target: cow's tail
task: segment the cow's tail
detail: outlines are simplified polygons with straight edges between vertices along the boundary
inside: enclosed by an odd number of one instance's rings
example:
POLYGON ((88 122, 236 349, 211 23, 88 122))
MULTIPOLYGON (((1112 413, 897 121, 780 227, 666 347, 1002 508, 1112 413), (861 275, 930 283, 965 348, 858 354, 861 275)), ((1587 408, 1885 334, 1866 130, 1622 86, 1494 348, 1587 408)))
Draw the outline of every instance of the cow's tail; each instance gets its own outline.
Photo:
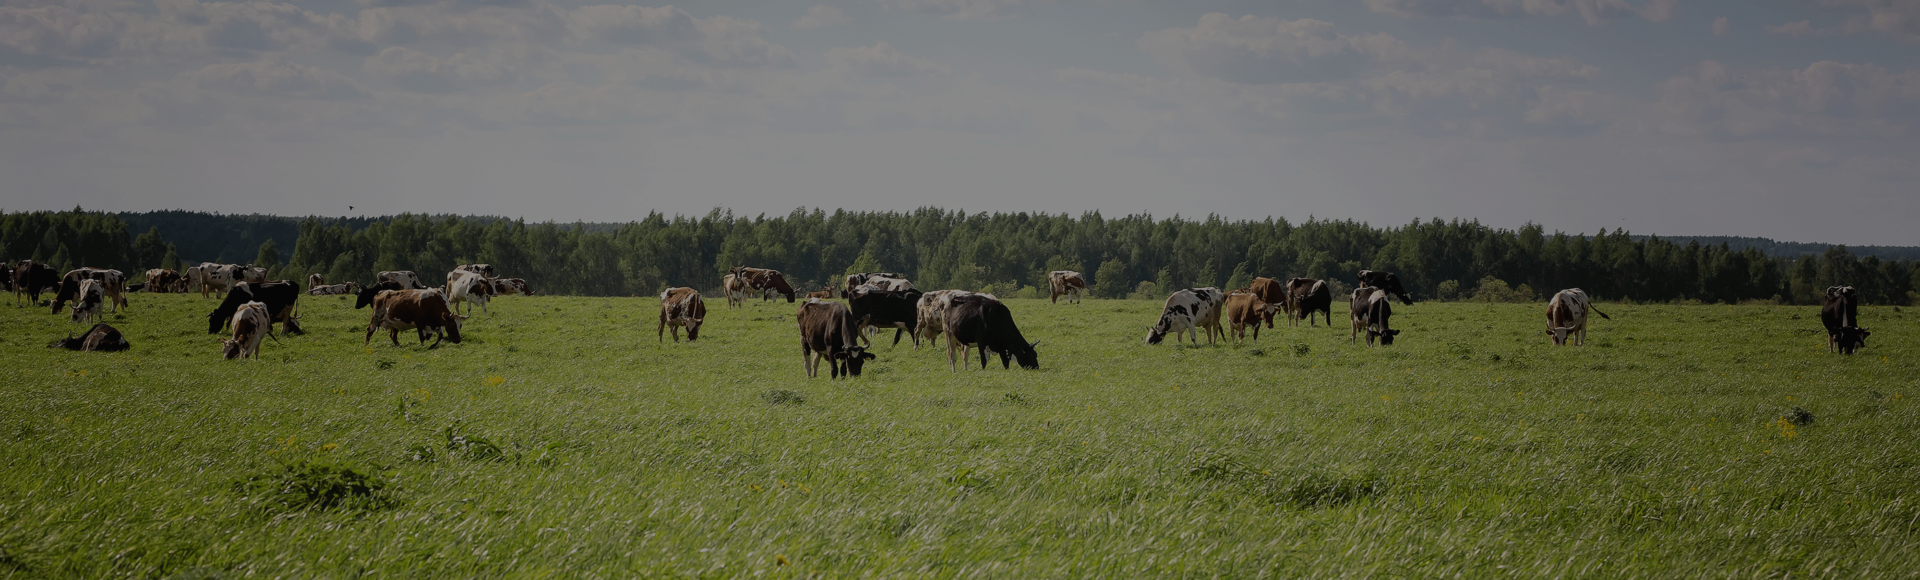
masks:
POLYGON ((1598 314, 1601 318, 1605 319, 1610 320, 1610 316, 1598 310, 1594 305, 1590 303, 1587 308, 1593 312, 1593 313, 1598 314))

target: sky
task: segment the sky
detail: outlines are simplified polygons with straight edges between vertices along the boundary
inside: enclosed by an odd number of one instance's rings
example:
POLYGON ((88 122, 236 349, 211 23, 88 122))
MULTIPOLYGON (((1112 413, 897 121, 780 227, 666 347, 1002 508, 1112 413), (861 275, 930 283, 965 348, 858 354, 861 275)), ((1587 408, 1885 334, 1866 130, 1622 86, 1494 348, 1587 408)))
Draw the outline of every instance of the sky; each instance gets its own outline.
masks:
POLYGON ((970 211, 1288 219, 1351 219, 1389 227, 1420 219, 1467 219, 1506 229, 1537 222, 1550 231, 1752 236, 1843 244, 1920 246, 1920 0, 721 0, 660 4, 562 0, 346 0, 203 2, 196 0, 0 0, 0 209, 190 210, 291 215, 479 214, 561 221, 630 221, 655 211, 699 216, 718 206, 749 216, 812 208, 900 212, 928 206, 970 211))

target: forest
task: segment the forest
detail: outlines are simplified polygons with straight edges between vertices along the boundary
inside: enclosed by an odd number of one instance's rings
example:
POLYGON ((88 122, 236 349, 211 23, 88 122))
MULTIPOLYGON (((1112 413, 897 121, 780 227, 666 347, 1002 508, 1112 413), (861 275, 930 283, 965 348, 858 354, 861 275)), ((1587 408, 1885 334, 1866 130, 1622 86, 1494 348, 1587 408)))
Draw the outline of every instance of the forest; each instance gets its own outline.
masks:
MULTIPOLYGON (((798 289, 816 289, 849 272, 884 271, 905 273, 921 288, 966 288, 1020 296, 1035 295, 1049 270, 1072 269, 1085 273, 1095 297, 1156 299, 1179 287, 1244 287, 1254 276, 1328 278, 1345 283, 1360 269, 1395 271, 1418 299, 1531 302, 1558 288, 1581 287, 1598 299, 1611 301, 1733 303, 1749 302, 1816 303, 1826 285, 1853 284, 1868 303, 1904 305, 1913 302, 1920 272, 1913 260, 1858 256, 1843 245, 1793 257, 1767 255, 1762 249, 1633 235, 1620 229, 1589 234, 1550 232, 1533 223, 1516 229, 1493 228, 1472 220, 1417 220, 1402 226, 1378 227, 1351 220, 1269 218, 1239 221, 1142 215, 1108 218, 1100 214, 978 213, 929 208, 906 212, 858 212, 799 208, 786 215, 746 217, 718 208, 703 216, 652 215, 620 225, 539 223, 490 217, 400 215, 374 219, 304 218, 289 248, 269 237, 247 257, 221 254, 220 259, 268 267, 275 278, 300 279, 317 272, 331 282, 369 282, 377 270, 412 270, 432 278, 460 263, 492 263, 503 276, 524 278, 541 293, 598 296, 652 295, 671 285, 713 290, 730 265, 781 269, 798 289)), ((186 225, 163 229, 159 219, 140 233, 122 215, 78 209, 61 212, 17 212, 0 215, 0 257, 43 261, 63 270, 80 266, 113 267, 136 275, 151 267, 180 268, 182 240, 207 245, 205 229, 186 225)))

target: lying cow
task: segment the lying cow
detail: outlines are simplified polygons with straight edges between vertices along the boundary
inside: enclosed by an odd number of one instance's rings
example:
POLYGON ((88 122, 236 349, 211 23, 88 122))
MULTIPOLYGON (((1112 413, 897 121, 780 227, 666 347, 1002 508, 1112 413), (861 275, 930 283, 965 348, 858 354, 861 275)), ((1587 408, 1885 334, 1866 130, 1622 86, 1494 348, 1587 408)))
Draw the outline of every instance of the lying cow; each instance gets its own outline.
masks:
POLYGON ((249 264, 239 268, 240 281, 257 284, 266 282, 267 269, 249 264))
POLYGON ((1204 329, 1209 340, 1209 344, 1213 344, 1215 332, 1225 335, 1219 326, 1220 307, 1226 298, 1216 288, 1183 289, 1174 293, 1164 302, 1162 315, 1157 323, 1150 327, 1146 342, 1150 345, 1160 344, 1168 333, 1174 333, 1177 344, 1183 332, 1191 342, 1197 346, 1195 331, 1204 329))
POLYGON ((1551 337, 1554 346, 1567 346, 1569 336, 1573 337, 1575 346, 1584 345, 1588 323, 1588 311, 1598 314, 1604 319, 1611 318, 1593 306, 1587 294, 1579 288, 1572 288, 1559 291, 1550 299, 1546 313, 1548 327, 1545 333, 1551 337))
POLYGON ((666 290, 660 295, 661 299, 659 325, 657 332, 659 340, 663 341, 666 329, 671 328, 677 343, 680 341, 679 331, 681 327, 687 328, 687 341, 696 341, 706 312, 701 295, 691 287, 674 287, 666 290))
POLYGON ((428 289, 419 276, 412 271, 382 271, 377 273, 375 283, 395 282, 405 289, 428 289))
POLYGON ((265 306, 269 320, 282 323, 282 334, 300 334, 304 332, 299 325, 296 310, 297 301, 300 291, 296 283, 288 279, 255 284, 243 282, 236 284, 217 307, 207 315, 209 322, 208 334, 217 334, 228 325, 239 307, 249 302, 262 302, 265 306))
POLYGON ((1273 310, 1256 294, 1250 291, 1237 291, 1229 294, 1225 303, 1227 316, 1235 342, 1239 343, 1245 340, 1247 327, 1251 326, 1253 330, 1253 338, 1257 341, 1261 322, 1271 324, 1273 310))
POLYGON ((91 279, 84 279, 79 282, 78 289, 72 298, 71 321, 75 323, 98 322, 101 316, 102 304, 104 300, 104 284, 99 281, 91 279))
POLYGON ((313 296, 324 296, 354 294, 358 292, 359 286, 354 281, 341 284, 325 285, 313 287, 306 293, 313 296))
POLYGON ((1350 340, 1357 341, 1357 336, 1362 330, 1366 333, 1369 346, 1373 346, 1377 338, 1380 345, 1392 345, 1400 330, 1390 329, 1391 301, 1388 291, 1380 288, 1362 287, 1354 291, 1351 300, 1351 325, 1350 340))
POLYGON ((229 360, 237 358, 251 358, 258 360, 262 337, 272 336, 271 321, 268 312, 268 306, 262 302, 252 301, 240 305, 234 312, 232 325, 233 331, 232 338, 222 340, 224 358, 229 360))
POLYGON ((1858 326, 1857 309, 1858 294, 1855 288, 1850 286, 1831 286, 1826 291, 1821 310, 1821 319, 1828 333, 1827 345, 1831 353, 1836 350, 1845 354, 1853 354, 1864 347, 1864 341, 1870 334, 1869 330, 1858 326))
POLYGON ((1381 289, 1396 297, 1400 298, 1405 305, 1413 304, 1409 293, 1405 291, 1397 275, 1389 272, 1363 270, 1357 276, 1360 287, 1372 287, 1381 289))
POLYGON ((810 300, 799 307, 796 316, 801 336, 805 370, 809 379, 816 376, 819 362, 825 361, 830 368, 830 379, 843 376, 858 377, 865 362, 877 358, 857 343, 857 336, 865 321, 854 318, 845 303, 810 300))
POLYGON ((950 370, 954 370, 956 358, 966 361, 968 348, 979 348, 982 369, 986 370, 989 350, 999 354, 1005 369, 1010 368, 1010 357, 1017 360, 1022 368, 1039 369, 1036 348, 1039 342, 1027 343, 1014 322, 1009 309, 998 300, 982 293, 951 298, 942 324, 948 334, 947 349, 949 357, 950 370))
POLYGON ((103 323, 94 325, 85 335, 75 338, 70 332, 68 337, 49 344, 49 348, 60 348, 85 352, 100 351, 109 352, 130 350, 130 344, 121 332, 109 325, 103 323))
POLYGON ((390 339, 395 347, 399 346, 398 332, 402 330, 416 330, 422 345, 430 334, 436 337, 429 349, 437 348, 443 340, 457 344, 461 342, 460 325, 466 317, 455 314, 449 309, 445 296, 438 291, 429 289, 404 289, 400 290, 379 290, 372 300, 373 314, 367 327, 365 344, 370 344, 371 338, 378 329, 390 330, 390 339))
POLYGON ((533 295, 534 293, 523 279, 517 278, 506 278, 502 279, 497 278, 487 280, 492 287, 493 294, 496 296, 518 294, 529 296, 533 295))
POLYGON ((486 306, 488 298, 493 294, 493 287, 484 276, 476 272, 468 271, 454 271, 449 273, 444 291, 450 305, 457 310, 460 304, 466 303, 469 315, 474 304, 480 306, 483 312, 487 312, 486 306))
MULTIPOLYGON (((914 346, 918 346, 919 339, 916 333, 918 318, 918 302, 924 294, 918 290, 910 288, 904 291, 885 290, 871 285, 861 285, 848 299, 847 305, 855 318, 862 321, 861 330, 870 326, 876 328, 896 328, 893 345, 897 346, 903 333, 913 337, 914 346)), ((859 337, 870 346, 872 345, 865 332, 861 332, 859 337)))
POLYGON ((881 273, 859 273, 847 275, 843 281, 842 292, 842 298, 849 298, 861 285, 871 285, 885 290, 904 291, 914 288, 903 274, 883 272, 881 273))
POLYGON ((1079 303, 1086 284, 1080 272, 1068 270, 1049 271, 1048 278, 1050 301, 1057 304, 1057 297, 1064 295, 1068 297, 1070 303, 1079 303))

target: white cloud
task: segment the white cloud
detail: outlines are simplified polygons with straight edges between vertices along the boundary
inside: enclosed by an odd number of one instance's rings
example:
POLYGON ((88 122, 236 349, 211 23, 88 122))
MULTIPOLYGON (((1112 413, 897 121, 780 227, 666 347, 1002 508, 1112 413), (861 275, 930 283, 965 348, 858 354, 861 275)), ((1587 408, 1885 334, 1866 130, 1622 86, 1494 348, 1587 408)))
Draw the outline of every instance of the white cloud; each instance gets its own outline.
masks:
POLYGON ((1000 12, 1001 8, 1019 6, 1023 0, 878 0, 884 6, 919 11, 942 13, 942 18, 953 20, 964 20, 988 22, 1009 19, 1013 16, 1000 12))
POLYGON ((1825 8, 1844 11, 1850 13, 1840 28, 1841 32, 1850 33, 1877 32, 1910 41, 1920 41, 1920 3, 1912 0, 1812 0, 1816 5, 1825 8))
POLYGON ((446 93, 466 90, 510 85, 519 81, 517 56, 510 51, 496 50, 456 53, 447 57, 440 57, 417 50, 397 46, 387 48, 365 60, 362 69, 370 76, 387 80, 404 89, 427 93, 446 93))
POLYGON ((942 74, 948 71, 945 66, 909 55, 892 48, 885 40, 871 46, 855 48, 834 48, 827 51, 826 58, 834 67, 867 76, 885 77, 942 74))
POLYGON ((1626 0, 1365 0, 1366 5, 1374 12, 1404 17, 1480 19, 1497 19, 1542 16, 1557 16, 1569 13, 1578 13, 1591 25, 1602 25, 1615 17, 1622 15, 1641 18, 1653 22, 1663 22, 1673 17, 1678 9, 1677 0, 1646 0, 1637 4, 1626 0))
POLYGON ((572 38, 579 42, 670 49, 685 57, 716 64, 775 66, 790 66, 794 61, 791 51, 762 39, 765 28, 757 22, 722 15, 698 18, 671 6, 654 8, 635 6, 598 5, 579 8, 568 13, 567 20, 572 38))
POLYGON ((189 79, 200 88, 260 96, 312 99, 349 99, 365 97, 369 94, 346 76, 316 67, 306 66, 279 58, 270 58, 259 61, 208 65, 188 75, 189 79))
POLYGON ((1778 25, 1771 25, 1764 27, 1768 33, 1785 35, 1790 36, 1801 36, 1815 33, 1815 30, 1810 20, 1802 20, 1778 25))
POLYGON ((1591 126, 1609 124, 1617 119, 1630 105, 1621 97, 1591 91, 1571 90, 1553 86, 1537 88, 1538 99, 1534 107, 1525 112, 1525 120, 1530 123, 1550 125, 1591 126))
POLYGON ((789 25, 791 29, 802 30, 851 22, 838 7, 823 5, 816 5, 809 8, 806 15, 789 25))
POLYGON ((1292 21, 1251 15, 1236 19, 1225 14, 1212 13, 1202 16, 1196 26, 1188 28, 1171 28, 1146 33, 1138 41, 1139 46, 1157 61, 1175 70, 1242 83, 1309 82, 1353 77, 1377 58, 1390 58, 1404 53, 1404 45, 1389 35, 1347 36, 1335 34, 1331 23, 1310 19, 1292 21))
POLYGON ((1657 110, 1660 130, 1667 133, 1737 139, 1791 137, 1894 137, 1907 135, 1920 110, 1920 71, 1893 72, 1873 64, 1847 64, 1830 61, 1816 62, 1803 69, 1771 69, 1737 70, 1716 61, 1702 62, 1693 75, 1671 79, 1663 84, 1657 110))
POLYGON ((1731 25, 1728 17, 1718 17, 1711 25, 1711 31, 1714 36, 1719 37, 1724 37, 1731 34, 1731 25))

